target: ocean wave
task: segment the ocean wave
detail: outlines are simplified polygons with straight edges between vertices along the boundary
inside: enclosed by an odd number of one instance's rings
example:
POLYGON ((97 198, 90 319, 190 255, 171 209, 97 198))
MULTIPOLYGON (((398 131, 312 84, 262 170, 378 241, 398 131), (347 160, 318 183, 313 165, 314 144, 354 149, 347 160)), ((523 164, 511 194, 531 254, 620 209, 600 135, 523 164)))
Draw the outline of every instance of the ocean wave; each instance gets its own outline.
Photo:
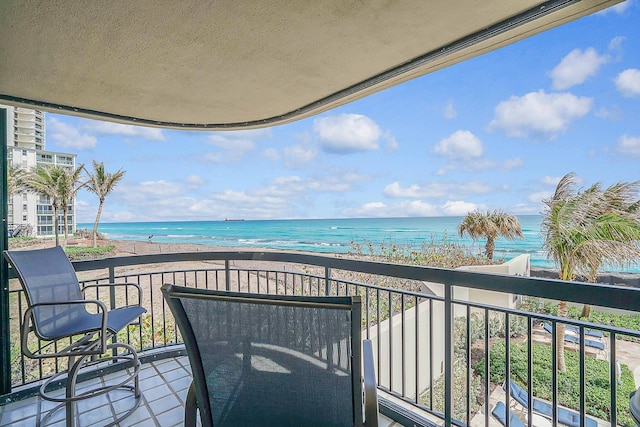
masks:
POLYGON ((171 234, 167 234, 166 237, 169 238, 178 238, 176 239, 185 238, 194 238, 198 236, 194 235, 183 235, 171 234))

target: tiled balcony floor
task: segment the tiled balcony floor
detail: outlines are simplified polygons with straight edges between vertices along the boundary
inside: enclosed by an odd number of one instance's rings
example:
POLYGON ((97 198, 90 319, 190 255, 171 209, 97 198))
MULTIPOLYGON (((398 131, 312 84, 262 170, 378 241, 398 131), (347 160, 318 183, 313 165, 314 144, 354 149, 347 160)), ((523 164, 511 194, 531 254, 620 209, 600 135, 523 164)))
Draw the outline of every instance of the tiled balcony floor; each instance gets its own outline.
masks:
MULTIPOLYGON (((142 394, 140 406, 128 417, 119 424, 122 427, 136 426, 141 427, 153 426, 162 427, 183 426, 184 404, 188 388, 191 382, 189 361, 186 357, 171 358, 143 364, 140 374, 140 383, 142 394)), ((55 411, 45 423, 40 423, 56 404, 34 397, 0 407, 0 426, 25 427, 44 426, 65 427, 65 412, 63 408, 55 411)), ((117 391, 78 403, 79 419, 79 427, 97 427, 106 425, 113 420, 114 414, 123 413, 133 406, 133 394, 122 391, 117 391)), ((79 384, 78 390, 100 381, 111 383, 121 374, 115 374, 79 384)), ((380 427, 396 427, 400 425, 381 415, 379 419, 380 427)))

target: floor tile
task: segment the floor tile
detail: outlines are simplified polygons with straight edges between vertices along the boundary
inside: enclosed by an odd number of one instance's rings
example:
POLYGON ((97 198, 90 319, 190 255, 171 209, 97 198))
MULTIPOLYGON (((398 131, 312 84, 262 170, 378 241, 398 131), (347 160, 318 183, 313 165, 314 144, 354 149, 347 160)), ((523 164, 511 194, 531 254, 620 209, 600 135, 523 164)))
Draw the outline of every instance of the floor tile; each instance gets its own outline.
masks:
POLYGON ((157 419, 162 423, 159 425, 166 426, 164 425, 171 426, 180 423, 184 422, 184 407, 178 407, 162 413, 157 416, 157 419))
MULTIPOLYGON (((124 420, 119 423, 119 427, 163 427, 182 426, 184 422, 184 404, 191 381, 189 360, 184 356, 179 358, 145 364, 140 372, 141 378, 140 383, 142 395, 138 408, 124 420)), ((135 403, 132 392, 124 389, 117 389, 107 394, 78 402, 82 427, 100 427, 112 421, 116 415, 126 413, 135 403)), ((59 403, 42 400, 39 396, 19 401, 0 407, 0 427, 34 427, 39 416, 41 421, 59 403)), ((46 427, 64 427, 66 413, 64 407, 55 411, 47 420, 46 427)), ((380 420, 380 427, 398 427, 396 423, 381 415, 380 420)), ((116 381, 124 375, 116 373, 105 376, 105 382, 116 381)), ((89 384, 79 384, 78 389, 86 389, 89 384)), ((91 382, 91 387, 102 382, 97 379, 91 382)), ((59 390, 57 394, 63 396, 65 390, 59 390)), ((196 425, 201 426, 199 418, 196 425)))
POLYGON ((147 390, 143 390, 144 394, 144 398, 149 402, 151 402, 162 398, 168 395, 172 394, 172 390, 165 384, 147 390))
POLYGON ((148 405, 151 410, 151 412, 155 414, 164 412, 168 410, 174 409, 178 407, 182 408, 182 403, 172 394, 162 398, 149 403, 148 405))

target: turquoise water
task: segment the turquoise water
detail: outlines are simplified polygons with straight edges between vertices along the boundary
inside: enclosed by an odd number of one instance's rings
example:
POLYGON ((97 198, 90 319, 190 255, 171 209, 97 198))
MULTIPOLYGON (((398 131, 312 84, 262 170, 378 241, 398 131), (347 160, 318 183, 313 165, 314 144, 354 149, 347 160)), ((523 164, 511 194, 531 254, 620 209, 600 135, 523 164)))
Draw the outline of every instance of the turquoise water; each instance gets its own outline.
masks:
MULTIPOLYGON (((348 219, 284 220, 161 222, 100 223, 99 229, 108 239, 125 240, 148 241, 148 236, 153 235, 152 241, 159 243, 189 243, 238 248, 266 248, 331 253, 345 253, 352 249, 351 242, 359 243, 370 242, 376 247, 381 243, 419 246, 434 239, 439 242, 446 236, 447 241, 462 244, 471 248, 474 253, 483 253, 485 241, 479 240, 475 242, 468 237, 460 238, 457 233, 457 227, 463 217, 429 217, 425 218, 382 218, 348 219)), ((508 260, 524 253, 530 254, 532 266, 541 267, 554 267, 546 258, 546 253, 542 250, 543 238, 540 232, 541 217, 537 215, 518 216, 525 238, 515 240, 497 239, 494 257, 508 260)), ((79 228, 91 229, 94 224, 78 224, 79 228)), ((628 271, 640 271, 638 267, 628 271)))

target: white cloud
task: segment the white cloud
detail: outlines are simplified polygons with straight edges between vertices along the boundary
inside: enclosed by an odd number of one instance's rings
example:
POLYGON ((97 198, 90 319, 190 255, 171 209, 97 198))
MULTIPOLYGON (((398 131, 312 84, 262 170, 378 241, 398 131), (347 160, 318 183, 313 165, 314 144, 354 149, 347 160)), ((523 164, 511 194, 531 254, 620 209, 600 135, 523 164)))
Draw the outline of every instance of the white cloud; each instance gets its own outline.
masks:
POLYGON ((82 133, 76 128, 53 117, 47 117, 47 137, 64 149, 72 149, 81 151, 90 150, 96 147, 97 141, 96 137, 86 133, 82 133))
POLYGON ((452 159, 468 160, 482 156, 483 150, 483 145, 479 138, 469 131, 463 130, 458 130, 451 135, 443 139, 437 143, 433 151, 436 154, 452 159))
POLYGON ((510 170, 518 168, 524 165, 524 161, 521 158, 517 157, 519 158, 509 159, 505 160, 501 165, 501 168, 505 170, 510 170))
POLYGON ((502 128, 509 137, 545 137, 551 139, 555 138, 559 133, 566 131, 571 122, 584 116, 591 110, 593 102, 591 98, 579 97, 569 93, 558 93, 548 94, 542 91, 532 92, 521 97, 513 96, 508 100, 500 102, 495 109, 495 117, 489 125, 489 129, 502 128))
POLYGON ((224 150, 233 151, 242 151, 242 152, 251 150, 255 148, 255 143, 250 139, 244 138, 240 138, 217 134, 213 134, 208 137, 208 142, 224 150))
POLYGON ((458 216, 466 214, 468 211, 476 209, 483 209, 484 205, 478 205, 462 201, 448 201, 441 205, 433 205, 420 200, 404 201, 389 205, 379 201, 367 203, 357 207, 346 209, 342 214, 352 217, 420 217, 445 216, 458 216))
POLYGON ((385 152, 390 153, 396 151, 399 147, 399 145, 396 139, 391 135, 387 133, 385 136, 385 140, 386 140, 384 148, 385 148, 385 152))
POLYGON ((508 159, 502 162, 493 161, 486 159, 475 159, 471 162, 467 161, 453 161, 438 170, 435 174, 439 176, 445 175, 448 172, 454 170, 462 170, 466 172, 476 172, 491 169, 501 169, 506 171, 518 168, 524 165, 522 158, 514 158, 512 159, 508 159))
POLYGON ((276 149, 272 148, 267 148, 261 152, 261 155, 266 158, 272 161, 276 161, 280 159, 280 155, 276 149))
POLYGON ((333 153, 344 154, 365 151, 369 151, 378 149, 378 141, 382 133, 378 125, 370 118, 359 114, 340 114, 342 115, 324 117, 315 119, 313 125, 313 130, 318 134, 324 151, 333 153))
POLYGON ((90 120, 87 120, 84 127, 87 129, 99 134, 112 135, 119 135, 133 137, 141 137, 146 140, 155 141, 164 141, 165 137, 161 129, 156 128, 136 126, 110 122, 90 120))
POLYGON ((311 162, 316 158, 318 153, 316 149, 308 145, 303 144, 301 145, 295 145, 284 148, 284 162, 285 166, 291 168, 295 169, 300 168, 311 162))
POLYGON ((540 182, 546 185, 555 186, 559 183, 562 177, 557 176, 545 176, 540 179, 540 182))
POLYGON ((623 118, 623 114, 619 107, 613 106, 615 107, 609 108, 602 107, 594 111, 594 116, 607 120, 620 120, 623 118))
POLYGON ((640 69, 626 69, 617 76, 614 81, 617 88, 622 95, 626 97, 633 97, 640 96, 640 69))
POLYGON ((207 162, 222 163, 239 162, 244 157, 246 153, 255 149, 255 144, 253 140, 243 137, 245 134, 235 133, 224 134, 220 133, 213 133, 207 138, 207 142, 223 151, 209 152, 200 157, 207 162))
POLYGON ((413 184, 407 187, 403 187, 400 183, 394 182, 386 186, 383 193, 386 197, 393 198, 417 198, 448 199, 464 197, 468 195, 479 194, 484 194, 493 191, 492 187, 484 183, 476 181, 468 181, 470 182, 458 183, 447 182, 443 183, 428 183, 421 185, 413 184))
POLYGON ((373 202, 367 203, 361 206, 347 209, 343 212, 346 216, 353 217, 376 217, 380 218, 391 217, 423 217, 438 216, 441 214, 438 207, 421 201, 405 201, 392 205, 388 205, 382 202, 373 202))
POLYGON ((448 120, 456 118, 458 114, 453 105, 453 101, 449 101, 445 106, 442 113, 443 117, 448 120))
POLYGON ((144 198, 148 200, 149 198, 158 199, 165 199, 182 194, 183 192, 183 187, 178 184, 161 180, 156 181, 147 181, 141 182, 136 185, 132 185, 130 184, 117 187, 114 191, 118 191, 125 198, 131 202, 135 201, 136 205, 145 204, 144 198))
POLYGON ((634 137, 623 135, 619 140, 617 148, 617 151, 621 153, 640 157, 640 137, 634 137))
POLYGON ((276 178, 266 187, 255 191, 265 194, 275 194, 281 196, 292 198, 297 197, 307 197, 310 193, 319 192, 342 193, 351 190, 355 183, 369 180, 367 176, 351 172, 341 173, 334 171, 330 171, 326 175, 308 178, 302 178, 298 176, 285 176, 276 178))
POLYGON ((610 41, 608 45, 608 49, 611 51, 615 51, 621 49, 622 45, 622 44, 626 39, 626 37, 622 36, 616 36, 610 41))
POLYGON ((205 184, 205 180, 200 176, 196 175, 190 175, 185 179, 185 183, 191 187, 193 187, 197 188, 202 186, 205 184))
POLYGON ((539 191, 541 192, 536 192, 531 194, 528 196, 528 200, 533 203, 540 203, 545 199, 547 199, 554 195, 553 194, 553 193, 549 191, 539 191))
POLYGON ((607 55, 599 55, 594 48, 589 48, 584 51, 579 49, 575 49, 562 59, 560 63, 549 73, 553 81, 552 85, 555 90, 563 90, 585 82, 590 77, 594 76, 600 67, 610 59, 607 55))
POLYGON ((632 6, 633 2, 633 0, 628 0, 605 9, 597 13, 599 15, 605 15, 610 13, 623 14, 628 8, 632 6))
POLYGON ((442 207, 442 211, 445 215, 452 216, 464 216, 469 212, 480 208, 477 204, 461 201, 447 201, 442 207))

